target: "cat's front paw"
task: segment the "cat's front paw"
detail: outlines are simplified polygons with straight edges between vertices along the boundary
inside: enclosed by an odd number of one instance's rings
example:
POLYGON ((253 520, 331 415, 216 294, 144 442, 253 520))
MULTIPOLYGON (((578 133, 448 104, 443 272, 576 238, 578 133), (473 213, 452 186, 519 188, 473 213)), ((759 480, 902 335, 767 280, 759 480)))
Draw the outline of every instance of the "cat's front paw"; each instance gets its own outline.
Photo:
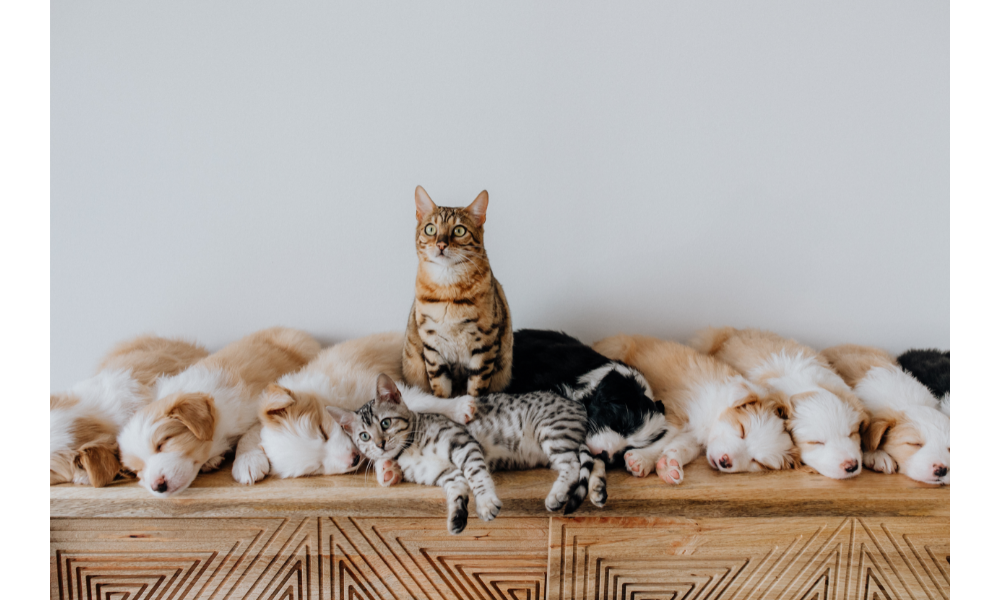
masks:
POLYGON ((600 508, 604 507, 608 497, 606 489, 606 482, 604 477, 597 477, 592 475, 589 484, 589 498, 593 505, 600 508))
POLYGON ((678 485, 682 483, 684 474, 683 467, 678 459, 669 454, 664 454, 658 460, 656 464, 656 470, 659 477, 667 483, 678 485))
POLYGON ((562 509, 569 499, 569 494, 570 490, 568 486, 559 486, 558 481, 557 483, 558 489, 553 488, 548 495, 545 501, 545 506, 548 511, 556 511, 562 509))
POLYGON ((399 463, 392 459, 386 459, 375 462, 377 480, 381 486, 388 487, 403 482, 403 476, 399 463))
POLYGON ((211 458, 203 464, 200 470, 203 473, 208 473, 217 470, 221 465, 224 460, 224 455, 219 455, 211 458))
POLYGON ((641 452, 629 451, 625 453, 624 458, 627 470, 634 476, 639 477, 645 477, 653 471, 654 463, 641 452))
POLYGON ((895 462, 889 454, 882 450, 877 450, 869 452, 864 452, 863 459, 864 466, 874 471, 889 474, 896 472, 896 466, 895 462))
POLYGON ((233 478, 238 482, 245 485, 250 485, 264 478, 269 473, 269 462, 266 454, 262 451, 253 451, 244 453, 236 457, 233 464, 232 473, 233 478))
POLYGON ((467 424, 475 418, 477 409, 476 404, 476 398, 470 395, 465 395, 454 398, 454 403, 453 412, 451 416, 452 420, 461 424, 467 424))
POLYGON ((492 521, 499 513, 502 507, 502 501, 494 494, 484 494, 476 499, 476 509, 480 519, 485 522, 492 521))

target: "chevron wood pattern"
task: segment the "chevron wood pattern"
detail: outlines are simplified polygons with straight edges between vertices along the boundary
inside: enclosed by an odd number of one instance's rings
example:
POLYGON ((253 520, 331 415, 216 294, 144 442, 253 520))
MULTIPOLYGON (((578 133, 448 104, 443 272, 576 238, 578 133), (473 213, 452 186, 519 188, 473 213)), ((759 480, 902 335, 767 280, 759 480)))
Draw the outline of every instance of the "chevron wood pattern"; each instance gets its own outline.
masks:
POLYGON ((732 519, 553 518, 550 536, 548 587, 551 598, 638 599, 642 598, 811 600, 933 598, 949 598, 949 524, 947 518, 732 518, 732 519))

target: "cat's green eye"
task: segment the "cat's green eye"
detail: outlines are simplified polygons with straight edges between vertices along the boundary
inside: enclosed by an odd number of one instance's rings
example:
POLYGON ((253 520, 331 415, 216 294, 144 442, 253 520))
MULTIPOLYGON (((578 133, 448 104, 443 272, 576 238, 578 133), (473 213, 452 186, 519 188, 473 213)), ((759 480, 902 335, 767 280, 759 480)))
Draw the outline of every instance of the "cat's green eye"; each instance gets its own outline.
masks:
POLYGON ((362 432, 359 436, 362 441, 369 441, 371 436, 366 432, 362 432))
POLYGON ((383 430, 388 429, 391 423, 391 419, 387 418, 382 420, 380 424, 383 429, 383 430))
POLYGON ((424 229, 424 233, 431 236, 435 235, 437 231, 436 227, 432 224, 427 224, 424 229))
POLYGON ((452 234, 457 237, 459 237, 463 236, 467 233, 467 229, 463 226, 462 227, 461 225, 456 227, 452 230, 452 234))

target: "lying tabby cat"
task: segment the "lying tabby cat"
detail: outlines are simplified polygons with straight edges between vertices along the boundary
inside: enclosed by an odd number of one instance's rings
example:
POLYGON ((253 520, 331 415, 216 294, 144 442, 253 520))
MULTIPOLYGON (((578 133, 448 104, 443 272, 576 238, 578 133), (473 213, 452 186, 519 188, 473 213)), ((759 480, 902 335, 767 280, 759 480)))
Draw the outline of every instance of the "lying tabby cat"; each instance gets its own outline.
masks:
POLYGON ((409 318, 403 354, 403 372, 406 382, 444 398, 465 393, 474 396, 503 390, 511 376, 513 334, 509 310, 503 289, 492 273, 483 243, 488 195, 485 190, 466 208, 438 207, 419 185, 416 189, 417 228, 416 245, 419 259, 415 298, 409 318))
POLYGON ((327 408, 351 436, 360 451, 375 463, 379 471, 401 469, 404 481, 444 487, 448 501, 448 531, 455 535, 466 527, 469 489, 475 494, 477 511, 482 520, 489 521, 496 517, 502 506, 489 471, 498 469, 523 469, 546 466, 560 472, 545 501, 546 508, 551 511, 563 508, 566 515, 576 510, 586 497, 593 460, 584 442, 587 429, 587 412, 581 403, 547 392, 520 395, 492 394, 477 399, 476 420, 464 426, 440 415, 410 412, 391 378, 381 373, 377 383, 377 397, 353 413, 333 407, 327 408))

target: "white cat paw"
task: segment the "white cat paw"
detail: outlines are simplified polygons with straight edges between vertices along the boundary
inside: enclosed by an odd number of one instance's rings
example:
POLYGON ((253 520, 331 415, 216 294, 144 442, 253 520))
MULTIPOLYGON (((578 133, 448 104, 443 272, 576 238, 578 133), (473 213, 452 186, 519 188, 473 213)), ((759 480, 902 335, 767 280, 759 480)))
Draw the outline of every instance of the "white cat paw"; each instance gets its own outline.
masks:
POLYGON ((896 464, 889 454, 882 450, 877 450, 869 452, 864 452, 863 459, 864 466, 874 471, 889 474, 896 472, 896 464))
POLYGON ((684 474, 683 467, 678 459, 668 454, 660 456, 656 464, 656 470, 659 477, 667 483, 677 485, 682 483, 684 474))
POLYGON ((219 455, 211 458, 203 464, 200 470, 203 473, 208 473, 217 470, 221 465, 224 460, 224 455, 219 455))
POLYGON ((462 424, 467 424, 476 418, 476 398, 470 395, 464 395, 454 399, 454 404, 453 413, 451 417, 453 421, 462 424))
POLYGON ((627 451, 624 456, 626 468, 631 474, 637 477, 644 477, 648 475, 653 471, 654 463, 640 452, 627 451))
POLYGON ((494 494, 483 494, 483 497, 476 497, 476 509, 480 519, 485 522, 492 521, 499 513, 502 507, 501 500, 494 494))
POLYGON ((557 489, 552 489, 546 499, 545 502, 546 509, 550 511, 556 511, 562 508, 569 501, 569 488, 568 487, 557 489))
POLYGON ((233 464, 232 473, 234 480, 245 485, 250 485, 263 479, 269 472, 269 462, 264 452, 260 451, 244 453, 236 457, 233 464))
POLYGON ((403 475, 399 465, 395 460, 389 459, 377 461, 375 464, 376 472, 376 476, 380 485, 386 487, 395 485, 403 481, 403 475))

